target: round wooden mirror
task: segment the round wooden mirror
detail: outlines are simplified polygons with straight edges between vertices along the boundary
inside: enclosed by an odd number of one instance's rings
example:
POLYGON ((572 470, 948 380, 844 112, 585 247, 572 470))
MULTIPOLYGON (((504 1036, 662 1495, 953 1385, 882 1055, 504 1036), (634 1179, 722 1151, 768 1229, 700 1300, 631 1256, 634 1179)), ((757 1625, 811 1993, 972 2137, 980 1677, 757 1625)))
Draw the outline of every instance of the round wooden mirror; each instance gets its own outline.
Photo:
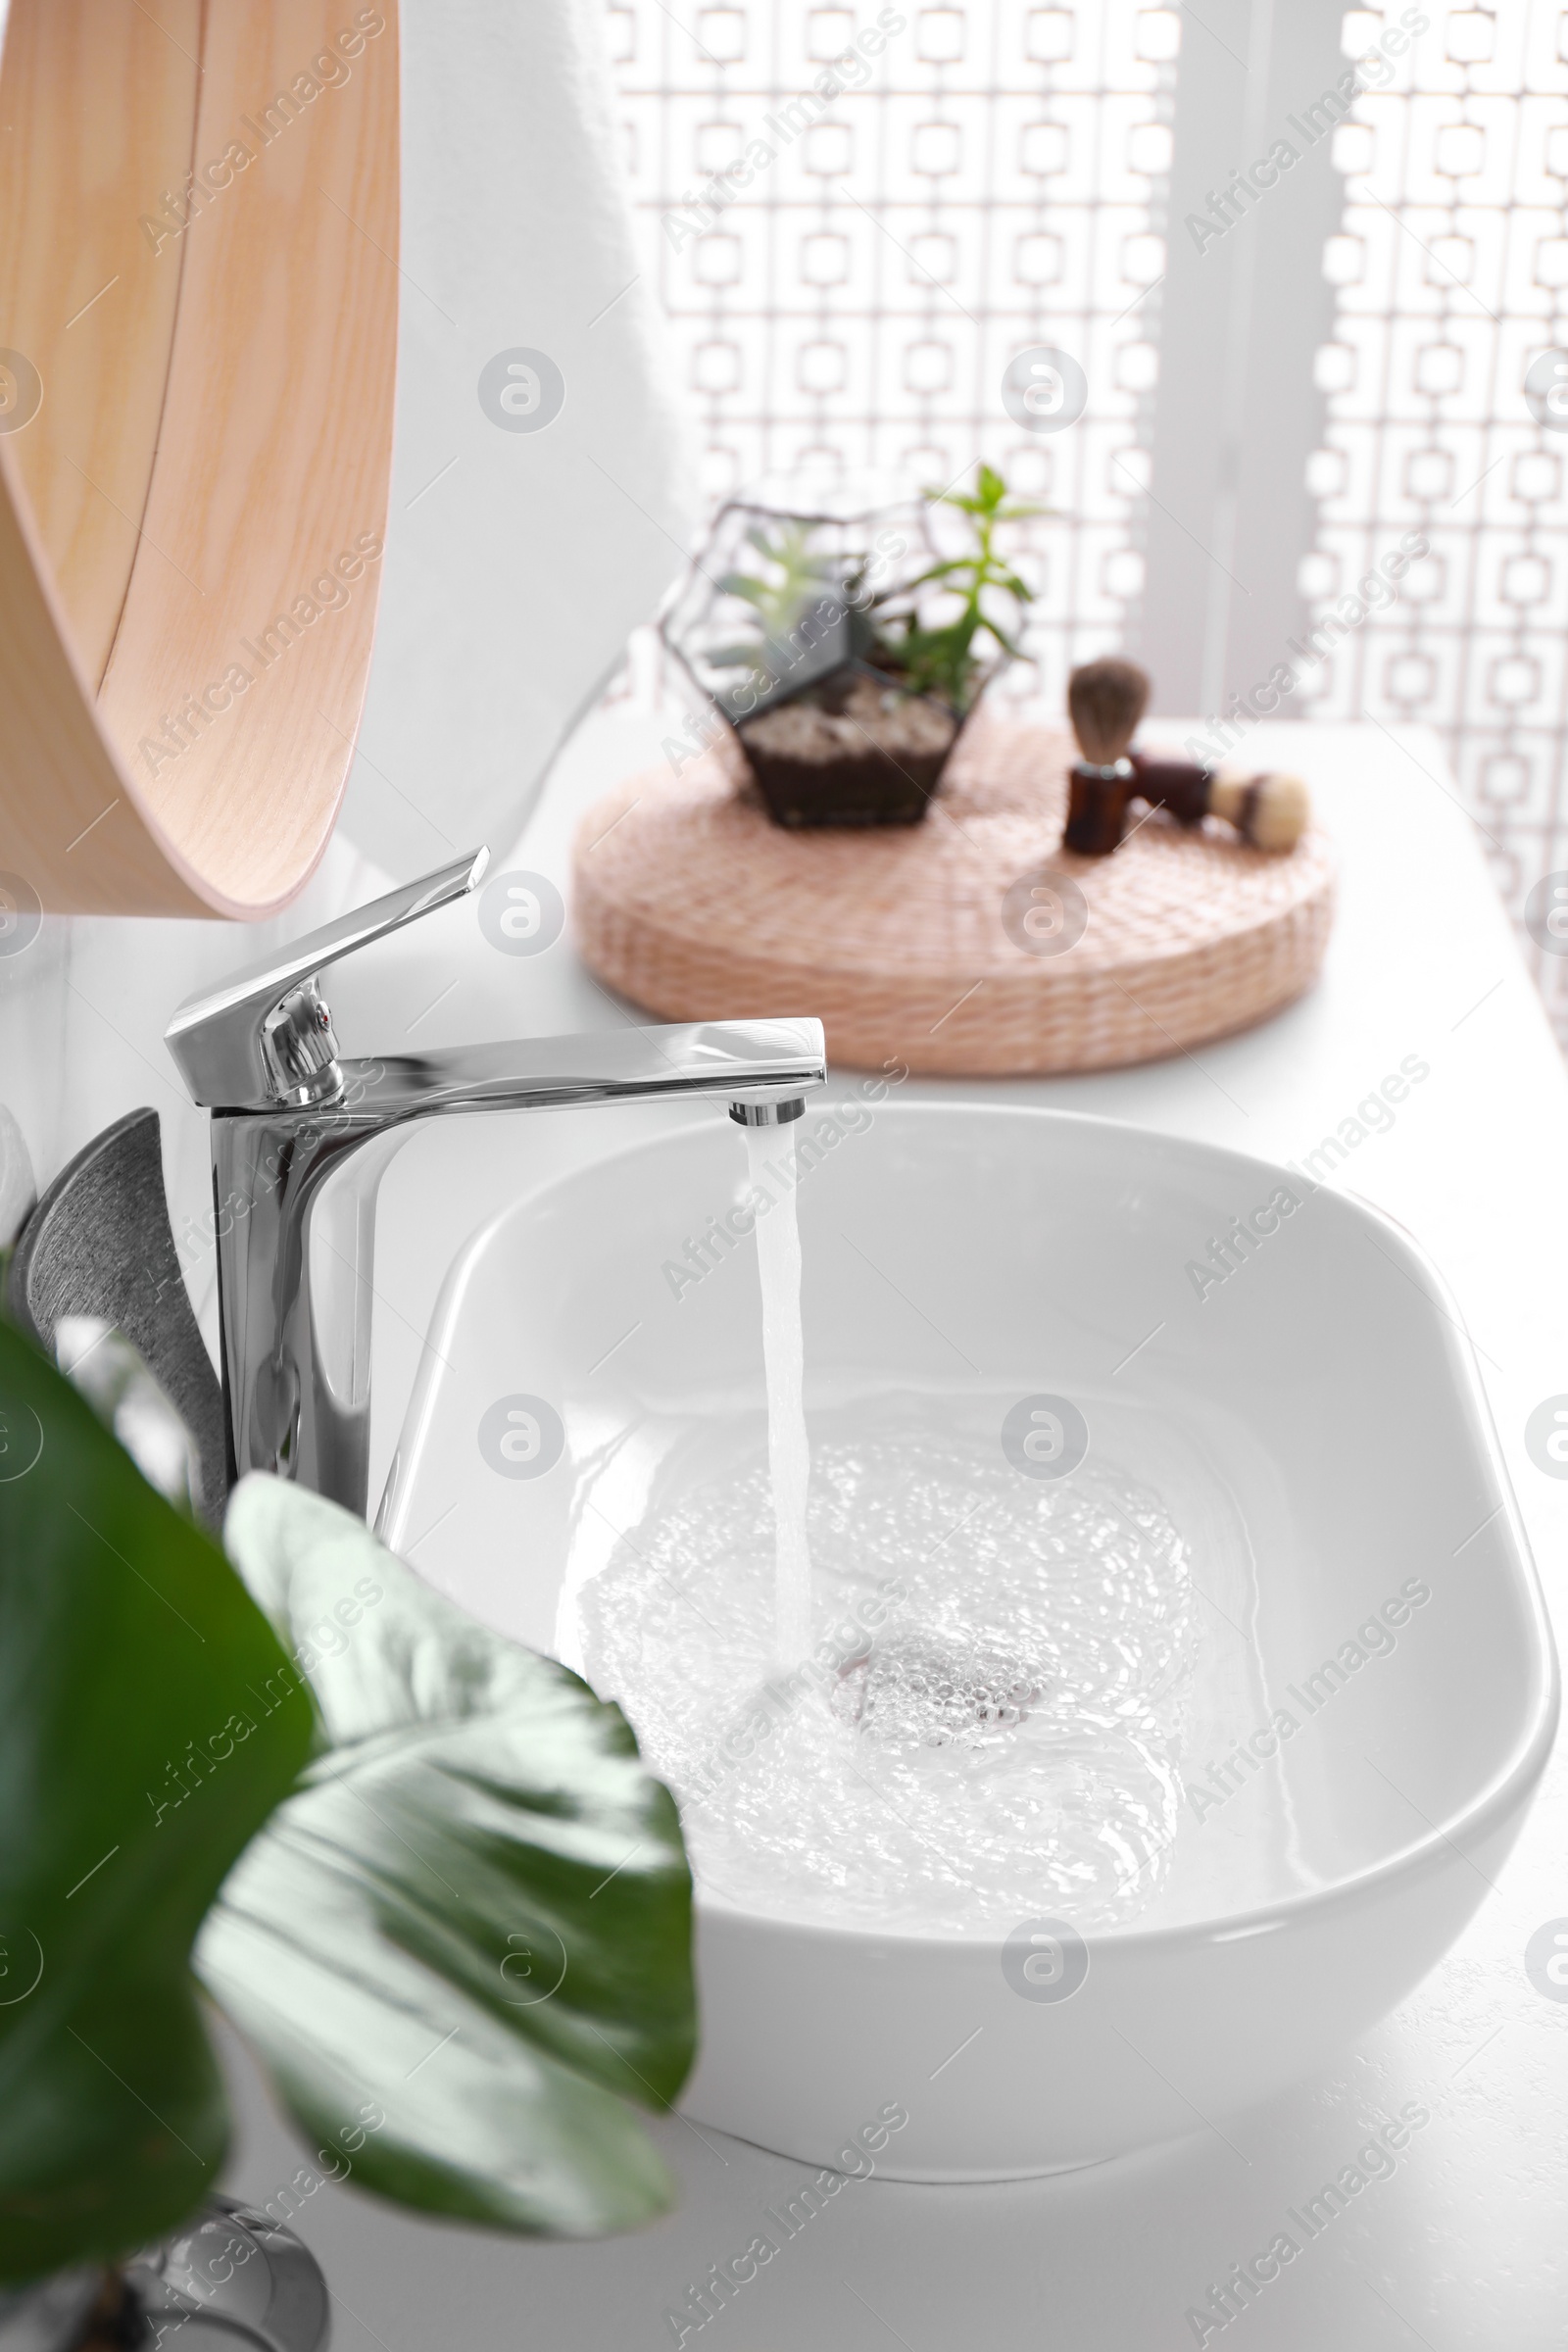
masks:
POLYGON ((398 288, 398 41, 395 0, 10 0, 0 60, 0 892, 21 920, 31 910, 265 917, 297 893, 325 848, 347 777, 371 652, 390 473, 398 288))

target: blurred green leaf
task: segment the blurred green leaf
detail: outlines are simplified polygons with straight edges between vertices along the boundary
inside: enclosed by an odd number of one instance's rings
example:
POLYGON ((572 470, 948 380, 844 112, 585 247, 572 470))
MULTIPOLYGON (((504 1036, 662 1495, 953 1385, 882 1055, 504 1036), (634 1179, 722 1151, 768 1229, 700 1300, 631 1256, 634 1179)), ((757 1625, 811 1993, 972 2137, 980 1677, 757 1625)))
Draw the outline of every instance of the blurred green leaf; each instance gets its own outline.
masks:
POLYGON ((844 565, 840 559, 813 549, 818 526, 805 520, 783 520, 771 531, 756 523, 746 530, 745 539, 770 567, 766 577, 729 570, 716 583, 718 591, 749 603, 758 613, 758 624, 769 648, 781 647, 808 611, 826 592, 842 599, 844 565))
POLYGON ((937 694, 957 711, 967 709, 979 684, 983 640, 989 638, 995 651, 1018 659, 1019 645, 1005 618, 999 618, 995 600, 999 594, 1023 617, 1035 595, 1029 584, 995 551, 998 526, 1048 511, 1027 502, 1009 501, 1004 476, 983 461, 977 466, 974 491, 932 487, 923 493, 931 504, 955 509, 970 519, 973 544, 965 554, 934 564, 883 601, 880 628, 882 650, 915 692, 937 694), (884 608, 935 586, 959 605, 940 626, 921 625, 918 603, 906 612, 887 614, 884 608))
POLYGON ((524 2231, 586 2235, 634 2225, 664 2211, 672 2194, 667 2171, 624 2101, 665 2106, 684 2081, 694 2046, 689 1881, 673 1800, 642 1768, 625 1720, 563 1667, 490 1634, 426 1587, 349 1514, 285 1483, 253 1476, 236 1489, 224 1533, 232 1558, 314 1686, 326 1748, 229 1878, 199 1943, 198 1968, 211 1990, 264 2055, 301 2123, 345 2152, 360 2184, 430 2210, 524 2231))
POLYGON ((770 592, 765 583, 749 575, 732 570, 721 575, 715 585, 719 593, 731 595, 760 607, 766 602, 770 592))
POLYGON ((74 1388, 11 1326, 0 1324, 0 2278, 22 2280, 82 2259, 110 2258, 185 2219, 223 2157, 227 2127, 220 2078, 203 2028, 188 1957, 197 1930, 229 1865, 294 1778, 312 1738, 311 1709, 272 1633, 215 1544, 151 1488, 74 1388))

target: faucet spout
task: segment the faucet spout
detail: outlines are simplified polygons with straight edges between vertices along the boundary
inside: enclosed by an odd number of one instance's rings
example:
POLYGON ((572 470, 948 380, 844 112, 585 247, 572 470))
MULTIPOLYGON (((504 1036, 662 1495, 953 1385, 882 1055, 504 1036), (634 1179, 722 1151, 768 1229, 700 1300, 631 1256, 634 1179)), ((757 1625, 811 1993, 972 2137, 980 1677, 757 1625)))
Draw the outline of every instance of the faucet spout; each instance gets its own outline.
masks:
POLYGON ((798 1097, 775 1102, 757 1102, 735 1100, 729 1106, 729 1116, 739 1124, 749 1127, 774 1127, 788 1124, 802 1117, 805 1110, 805 1098, 798 1097))

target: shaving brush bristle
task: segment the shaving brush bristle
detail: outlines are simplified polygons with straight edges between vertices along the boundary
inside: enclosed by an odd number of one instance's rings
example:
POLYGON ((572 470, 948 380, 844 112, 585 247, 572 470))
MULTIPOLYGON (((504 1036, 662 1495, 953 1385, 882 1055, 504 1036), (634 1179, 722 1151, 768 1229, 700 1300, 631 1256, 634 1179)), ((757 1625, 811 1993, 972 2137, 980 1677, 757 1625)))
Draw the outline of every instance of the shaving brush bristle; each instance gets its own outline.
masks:
POLYGON ((1302 778, 1281 770, 1248 774, 1227 766, 1214 774, 1209 783, 1209 810, 1237 826, 1246 840, 1260 850, 1279 852, 1293 849, 1311 823, 1310 796, 1302 778))
POLYGON ((1150 679, 1138 665, 1117 657, 1107 657, 1076 667, 1068 678, 1067 699, 1070 721, 1084 760, 1094 766, 1109 766, 1122 757, 1145 712, 1150 695, 1150 679))

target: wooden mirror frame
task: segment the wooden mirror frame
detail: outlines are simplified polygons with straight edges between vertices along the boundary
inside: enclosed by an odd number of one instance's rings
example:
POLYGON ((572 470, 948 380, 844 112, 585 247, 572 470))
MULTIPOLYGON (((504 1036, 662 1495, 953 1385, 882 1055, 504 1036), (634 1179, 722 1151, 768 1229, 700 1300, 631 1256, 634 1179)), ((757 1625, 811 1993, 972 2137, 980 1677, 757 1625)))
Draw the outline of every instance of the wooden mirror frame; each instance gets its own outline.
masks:
POLYGON ((24 918, 31 911, 267 917, 298 893, 325 849, 347 779, 371 656, 391 463, 399 276, 399 62, 395 0, 11 0, 0 60, 0 896, 24 918))

